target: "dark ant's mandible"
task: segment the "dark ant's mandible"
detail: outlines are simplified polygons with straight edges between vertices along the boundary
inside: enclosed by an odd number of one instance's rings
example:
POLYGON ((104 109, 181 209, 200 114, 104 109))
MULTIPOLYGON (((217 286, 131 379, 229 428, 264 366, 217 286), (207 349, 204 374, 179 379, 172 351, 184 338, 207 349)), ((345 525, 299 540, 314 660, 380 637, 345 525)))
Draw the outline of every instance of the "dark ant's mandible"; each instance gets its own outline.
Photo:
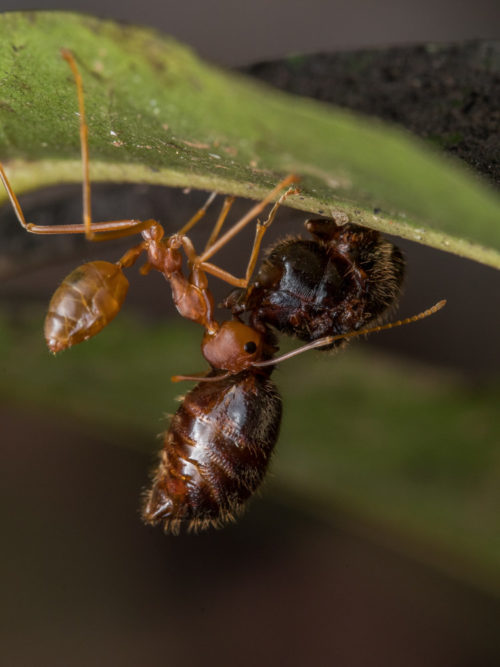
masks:
POLYGON ((442 308, 444 302, 405 320, 366 329, 368 323, 379 322, 385 311, 396 303, 400 291, 404 264, 400 251, 374 231, 351 225, 340 226, 327 219, 307 222, 313 240, 288 239, 273 246, 252 282, 263 236, 272 223, 281 203, 299 191, 293 185, 298 179, 290 174, 222 235, 221 230, 235 198, 226 197, 204 251, 198 255, 186 233, 203 217, 215 196, 215 192, 178 233, 166 237, 162 226, 154 220, 121 220, 94 222, 91 216, 91 196, 87 134, 82 81, 74 56, 64 48, 61 53, 73 72, 78 98, 83 176, 83 224, 42 226, 27 222, 1 163, 0 176, 20 224, 31 234, 83 234, 91 241, 140 234, 143 238, 116 262, 94 261, 81 265, 63 280, 50 301, 44 329, 48 348, 55 353, 87 340, 101 331, 120 312, 129 286, 124 271, 144 255, 146 259, 140 273, 158 270, 169 282, 177 312, 203 326, 202 354, 210 365, 209 373, 198 376, 175 376, 173 380, 198 380, 198 384, 185 396, 164 437, 164 445, 150 491, 146 492, 142 514, 145 523, 162 524, 166 530, 177 534, 183 524, 192 530, 222 525, 236 517, 262 481, 278 436, 282 409, 281 397, 270 377, 276 363, 312 348, 328 348, 347 338, 416 321, 442 308), (264 223, 257 222, 255 238, 244 277, 238 278, 207 261, 277 198, 264 223), (215 319, 213 298, 208 286, 208 273, 237 288, 225 301, 234 318, 220 323, 215 319), (281 357, 274 356, 278 350, 274 330, 296 336, 308 343, 281 357), (183 272, 183 258, 188 264, 188 276, 183 272))

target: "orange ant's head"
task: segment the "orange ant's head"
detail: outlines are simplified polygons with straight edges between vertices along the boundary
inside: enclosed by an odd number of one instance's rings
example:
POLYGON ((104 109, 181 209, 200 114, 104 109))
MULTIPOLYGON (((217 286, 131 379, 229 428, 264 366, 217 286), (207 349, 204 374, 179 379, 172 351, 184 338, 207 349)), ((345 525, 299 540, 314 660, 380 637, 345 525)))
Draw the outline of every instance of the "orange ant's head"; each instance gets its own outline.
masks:
POLYGON ((262 358, 263 344, 263 337, 259 332, 239 321, 235 320, 223 322, 215 333, 205 333, 202 343, 202 353, 205 358, 214 368, 226 370, 232 373, 236 373, 246 369, 262 358))

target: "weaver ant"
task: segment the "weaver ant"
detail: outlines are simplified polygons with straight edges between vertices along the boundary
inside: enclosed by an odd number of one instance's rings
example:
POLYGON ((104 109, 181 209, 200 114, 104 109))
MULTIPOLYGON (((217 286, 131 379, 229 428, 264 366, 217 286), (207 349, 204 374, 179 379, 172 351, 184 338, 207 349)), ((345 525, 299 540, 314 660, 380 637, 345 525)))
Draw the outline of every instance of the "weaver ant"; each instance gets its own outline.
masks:
MULTIPOLYGON (((376 308, 364 274, 370 251, 365 248, 358 263, 352 259, 358 245, 354 242, 358 233, 366 240, 373 232, 350 226, 351 248, 338 243, 333 268, 343 279, 328 285, 330 291, 350 285, 349 300, 364 300, 363 318, 353 305, 351 319, 347 318, 341 331, 332 328, 325 330, 309 323, 306 333, 295 310, 287 315, 290 324, 282 326, 268 314, 267 301, 263 288, 283 293, 283 285, 273 279, 267 283, 262 276, 276 275, 276 246, 264 263, 255 282, 251 282, 263 236, 286 198, 298 192, 292 185, 297 179, 289 175, 224 234, 219 234, 234 200, 227 196, 204 251, 198 255, 186 233, 202 218, 215 195, 211 195, 207 201, 179 232, 165 238, 163 227, 154 220, 122 220, 92 222, 87 135, 82 81, 75 61, 69 50, 61 53, 72 70, 78 95, 83 176, 83 224, 41 226, 27 222, 1 164, 0 175, 20 224, 29 232, 37 234, 60 234, 83 233, 88 240, 103 240, 141 233, 142 241, 126 252, 116 263, 95 261, 82 265, 65 278, 52 297, 45 323, 45 336, 50 350, 55 353, 94 336, 112 320, 122 307, 129 286, 123 270, 133 265, 144 252, 147 258, 141 272, 145 274, 154 269, 163 274, 170 284, 175 305, 181 315, 202 325, 205 331, 201 347, 203 355, 212 368, 202 376, 175 376, 173 380, 197 380, 198 384, 184 398, 165 435, 164 445, 151 490, 146 494, 142 517, 149 524, 163 523, 165 530, 177 533, 183 523, 194 529, 220 525, 234 518, 261 483, 278 437, 282 407, 280 395, 270 377, 276 363, 315 347, 324 348, 351 337, 398 326, 424 318, 442 307, 444 301, 416 316, 385 325, 362 330, 363 323, 377 318, 396 297, 399 290, 399 268, 395 268, 393 279, 398 289, 391 287, 391 296, 376 308), (263 223, 257 222, 256 234, 244 278, 238 278, 207 261, 285 189, 263 223), (234 314, 233 319, 218 323, 214 317, 214 304, 206 274, 212 274, 241 291, 227 300, 234 314), (311 342, 281 357, 275 357, 278 347, 271 326, 311 342), (250 324, 245 324, 239 316, 246 311, 250 313, 250 324), (182 266, 185 255, 190 275, 185 277, 182 266)), ((303 258, 299 261, 287 254, 287 263, 296 269, 295 297, 308 274, 303 258)), ((314 233, 318 238, 329 223, 314 221, 314 233)), ((385 248, 387 243, 377 235, 374 242, 376 249, 385 248)), ((337 296, 337 319, 341 320, 342 302, 337 296)), ((296 239, 284 246, 299 248, 303 242, 296 239)), ((334 248, 333 232, 329 231, 328 245, 334 248)), ((328 304, 316 303, 323 311, 328 304)), ((324 253, 320 238, 315 241, 324 253)))

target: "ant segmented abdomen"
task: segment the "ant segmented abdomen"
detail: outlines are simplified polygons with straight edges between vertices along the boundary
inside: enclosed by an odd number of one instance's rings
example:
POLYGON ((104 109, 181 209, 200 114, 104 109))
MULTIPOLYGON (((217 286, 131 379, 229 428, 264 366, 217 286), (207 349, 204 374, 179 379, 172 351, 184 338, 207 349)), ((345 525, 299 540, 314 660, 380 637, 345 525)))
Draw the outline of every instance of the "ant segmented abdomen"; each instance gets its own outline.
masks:
POLYGON ((47 344, 51 352, 56 353, 88 339, 100 332, 117 314, 122 306, 130 284, 119 265, 105 261, 94 261, 80 266, 67 276, 52 296, 45 321, 44 332, 47 344))
POLYGON ((278 437, 282 409, 281 398, 274 384, 269 379, 271 368, 257 373, 254 369, 213 382, 201 382, 186 396, 173 418, 166 435, 158 469, 155 474, 152 489, 148 492, 143 510, 144 522, 154 525, 161 523, 167 532, 178 533, 182 525, 194 530, 220 526, 232 520, 241 513, 245 503, 260 485, 265 474, 278 437))

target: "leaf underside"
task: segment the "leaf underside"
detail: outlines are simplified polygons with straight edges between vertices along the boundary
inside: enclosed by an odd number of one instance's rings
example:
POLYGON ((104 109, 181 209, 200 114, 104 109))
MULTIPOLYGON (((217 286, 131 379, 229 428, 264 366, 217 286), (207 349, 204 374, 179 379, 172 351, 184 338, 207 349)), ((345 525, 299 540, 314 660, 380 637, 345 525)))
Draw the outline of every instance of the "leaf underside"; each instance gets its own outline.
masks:
POLYGON ((91 172, 92 180, 185 186, 260 199, 287 173, 299 174, 301 194, 287 200, 290 205, 310 213, 329 215, 332 210, 344 210, 355 222, 500 268, 500 196, 464 167, 446 159, 406 133, 376 121, 312 101, 280 93, 247 79, 203 63, 186 48, 148 29, 133 27, 70 13, 8 13, 0 16, 0 160, 6 164, 16 194, 55 183, 81 181, 76 93, 68 67, 58 53, 63 46, 74 52, 83 77, 90 138, 91 172))

